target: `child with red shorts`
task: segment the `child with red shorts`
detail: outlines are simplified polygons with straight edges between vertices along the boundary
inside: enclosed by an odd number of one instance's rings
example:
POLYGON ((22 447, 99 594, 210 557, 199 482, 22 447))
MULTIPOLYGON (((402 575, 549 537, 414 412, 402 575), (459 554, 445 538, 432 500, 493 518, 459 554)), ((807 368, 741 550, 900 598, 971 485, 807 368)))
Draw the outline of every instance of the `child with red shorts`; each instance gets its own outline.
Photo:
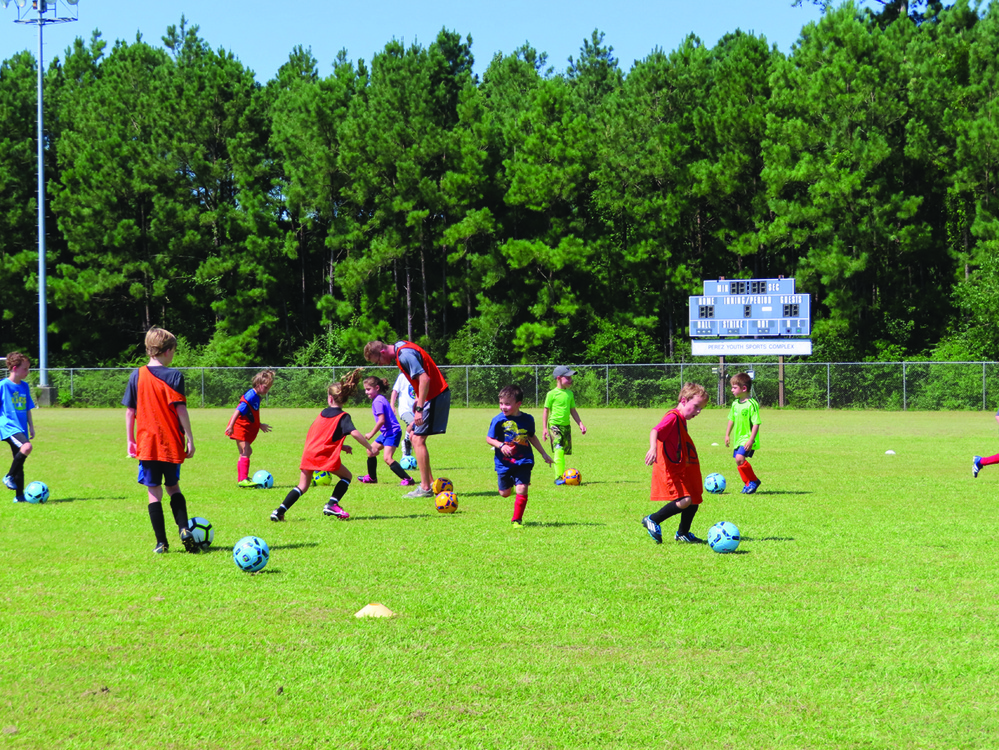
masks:
POLYGON ((267 394, 273 385, 275 373, 271 370, 265 370, 256 374, 251 382, 251 387, 241 398, 225 430, 226 436, 236 441, 239 457, 237 465, 237 482, 239 487, 253 487, 257 486, 249 477, 250 458, 252 454, 252 444, 260 431, 271 432, 271 426, 261 423, 260 416, 261 397, 267 394))
POLYGON ((681 389, 678 406, 668 412, 660 422, 650 433, 649 440, 650 446, 645 459, 646 464, 653 467, 651 490, 651 501, 668 501, 659 510, 643 518, 641 522, 656 543, 662 543, 661 523, 670 517, 680 514, 680 522, 675 537, 676 541, 691 543, 703 543, 690 530, 692 521, 702 500, 703 486, 697 451, 687 430, 687 422, 697 416, 708 402, 707 390, 699 384, 687 383, 681 389))
POLYGON ((286 513, 310 488, 313 472, 325 471, 336 475, 340 480, 334 487, 330 498, 323 510, 323 514, 345 520, 349 519, 349 513, 339 505, 350 485, 353 475, 340 461, 341 452, 351 454, 352 448, 343 444, 348 434, 366 449, 368 457, 377 456, 377 452, 354 425, 349 414, 342 409, 355 391, 360 381, 361 369, 356 369, 339 382, 328 387, 328 408, 323 409, 314 421, 308 432, 300 466, 300 480, 297 486, 290 490, 282 504, 271 513, 270 520, 277 522, 283 521, 286 513))

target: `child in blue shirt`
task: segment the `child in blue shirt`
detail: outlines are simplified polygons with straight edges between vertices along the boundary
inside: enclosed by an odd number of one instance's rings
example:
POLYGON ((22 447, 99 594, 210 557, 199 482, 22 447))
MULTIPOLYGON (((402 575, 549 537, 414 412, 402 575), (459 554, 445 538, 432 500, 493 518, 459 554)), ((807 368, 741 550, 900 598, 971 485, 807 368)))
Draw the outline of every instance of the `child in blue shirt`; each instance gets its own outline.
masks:
POLYGON ((368 473, 358 478, 360 483, 377 483, 377 453, 383 450, 383 459, 393 473, 401 479, 400 486, 415 486, 416 483, 394 458, 394 453, 403 438, 401 426, 388 400, 384 394, 389 392, 389 381, 376 377, 368 377, 363 381, 364 391, 367 397, 372 400, 372 409, 375 419, 374 428, 364 436, 369 442, 380 431, 378 439, 373 442, 374 455, 368 457, 367 462, 368 473))
POLYGON ((10 376, 0 382, 0 438, 10 445, 13 456, 12 463, 8 472, 3 479, 4 486, 16 492, 14 502, 26 502, 24 495, 24 463, 32 450, 31 440, 35 435, 30 410, 35 408, 26 379, 30 368, 30 359, 25 355, 17 351, 7 354, 6 364, 10 371, 10 376))
POLYGON ((494 448, 494 463, 498 478, 499 496, 509 497, 512 490, 516 491, 512 528, 520 528, 528 499, 528 493, 534 462, 533 445, 549 466, 553 462, 535 433, 535 422, 532 416, 521 411, 523 392, 519 386, 509 385, 499 391, 500 413, 491 420, 486 442, 494 448))

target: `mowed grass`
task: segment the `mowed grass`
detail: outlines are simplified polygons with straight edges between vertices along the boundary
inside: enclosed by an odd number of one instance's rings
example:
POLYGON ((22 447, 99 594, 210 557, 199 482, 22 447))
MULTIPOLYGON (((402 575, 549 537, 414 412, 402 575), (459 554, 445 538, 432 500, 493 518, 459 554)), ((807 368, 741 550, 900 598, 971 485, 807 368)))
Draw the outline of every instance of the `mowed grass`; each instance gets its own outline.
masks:
MULTIPOLYGON (((764 483, 757 495, 745 496, 723 439, 727 410, 710 410, 690 423, 705 473, 721 471, 730 483, 724 496, 707 496, 692 528, 701 537, 720 519, 737 523, 744 537, 737 554, 719 556, 705 546, 653 543, 638 521, 655 507, 648 500, 647 436, 663 410, 585 410, 587 436, 574 435, 582 487, 555 488, 548 468, 538 466, 523 530, 510 529, 511 501, 497 497, 491 454, 483 437, 493 410, 454 410, 449 433, 429 441, 435 473, 453 479, 461 506, 455 516, 438 515, 428 500, 408 500, 383 465, 378 486, 353 485, 343 503, 353 516, 347 523, 321 516, 325 488, 309 491, 278 525, 267 518, 295 481, 303 438, 316 410, 266 410, 274 431, 257 439, 252 467, 274 473, 274 490, 247 491, 235 488, 236 446, 222 435, 231 410, 191 410, 198 450, 181 475, 190 513, 210 518, 217 532, 212 552, 188 556, 177 541, 167 555, 157 556, 134 460, 125 458, 123 410, 37 410, 37 436, 26 476, 48 482, 53 496, 43 507, 0 502, 0 730, 0 746, 31 748, 991 748, 999 745, 999 583, 996 539, 999 466, 971 479, 971 456, 998 450, 993 417, 985 413, 766 412, 755 466, 764 483), (238 571, 230 546, 247 533, 264 537, 273 552, 267 569, 253 576, 238 571), (359 620, 352 615, 372 601, 399 613, 395 619, 359 620)), ((345 458, 355 475, 365 473, 363 454, 345 458)), ((351 410, 362 428, 371 424, 369 410, 351 410)))

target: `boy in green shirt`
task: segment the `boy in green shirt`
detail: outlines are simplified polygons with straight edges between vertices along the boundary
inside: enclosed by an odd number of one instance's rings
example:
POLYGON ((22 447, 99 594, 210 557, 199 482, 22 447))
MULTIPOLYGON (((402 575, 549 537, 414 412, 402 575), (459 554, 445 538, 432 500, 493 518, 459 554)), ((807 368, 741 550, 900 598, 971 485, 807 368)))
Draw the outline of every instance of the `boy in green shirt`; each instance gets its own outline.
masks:
POLYGON ((752 386, 752 379, 749 374, 742 372, 730 378, 731 391, 736 400, 731 407, 725 437, 725 444, 728 448, 734 431, 734 441, 735 449, 733 454, 739 474, 744 483, 743 494, 754 494, 759 487, 761 482, 748 460, 759 447, 759 436, 760 420, 759 405, 756 399, 750 397, 750 390, 752 386))
POLYGON ((542 440, 550 439, 557 477, 555 481, 555 485, 564 485, 565 456, 572 454, 570 418, 577 423, 582 434, 586 435, 586 428, 576 411, 573 393, 569 389, 572 384, 572 377, 577 373, 566 366, 557 366, 553 373, 557 386, 547 394, 543 411, 543 427, 542 440))

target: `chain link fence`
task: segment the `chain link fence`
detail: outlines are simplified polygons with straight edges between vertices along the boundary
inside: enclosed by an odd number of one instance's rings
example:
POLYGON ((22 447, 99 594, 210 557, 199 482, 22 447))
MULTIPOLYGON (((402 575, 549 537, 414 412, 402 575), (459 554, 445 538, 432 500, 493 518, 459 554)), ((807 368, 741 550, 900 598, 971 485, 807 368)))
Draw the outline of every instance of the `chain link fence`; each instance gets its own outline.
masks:
MULTIPOLYGON (((991 362, 751 363, 727 362, 723 364, 684 363, 623 365, 577 365, 572 389, 579 407, 672 407, 683 382, 699 382, 707 388, 716 404, 731 400, 727 378, 743 370, 754 374, 754 394, 763 406, 772 407, 783 406, 802 409, 973 410, 989 409, 993 393, 999 395, 999 363, 991 362)), ((525 391, 524 404, 542 407, 546 393, 554 387, 551 365, 498 366, 441 366, 452 390, 452 407, 495 407, 499 388, 515 382, 525 391)), ((69 368, 48 370, 50 383, 58 389, 60 402, 65 406, 110 407, 119 405, 132 368, 69 368)), ((326 403, 326 387, 354 368, 312 368, 274 367, 276 381, 265 402, 267 407, 315 407, 326 403)), ((234 407, 259 368, 179 368, 185 373, 189 405, 193 407, 234 407)), ((368 366, 363 373, 388 379, 390 388, 399 372, 396 368, 368 366)), ((354 403, 366 403, 363 391, 359 391, 354 403)))

